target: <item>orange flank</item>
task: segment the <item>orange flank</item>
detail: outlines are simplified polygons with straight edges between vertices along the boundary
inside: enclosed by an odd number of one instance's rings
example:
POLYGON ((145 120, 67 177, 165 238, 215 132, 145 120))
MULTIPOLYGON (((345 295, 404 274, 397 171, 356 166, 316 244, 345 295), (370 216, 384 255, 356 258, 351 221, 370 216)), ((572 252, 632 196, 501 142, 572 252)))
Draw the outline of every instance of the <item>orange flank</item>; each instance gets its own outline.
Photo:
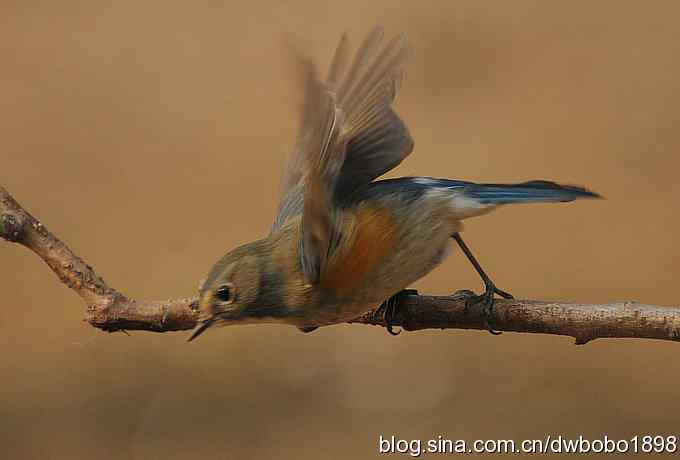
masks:
POLYGON ((351 293, 362 281, 367 279, 366 275, 383 261, 395 247, 398 241, 392 214, 389 210, 377 208, 361 208, 356 215, 355 226, 347 246, 330 259, 328 267, 321 276, 321 285, 335 290, 339 296, 351 293))

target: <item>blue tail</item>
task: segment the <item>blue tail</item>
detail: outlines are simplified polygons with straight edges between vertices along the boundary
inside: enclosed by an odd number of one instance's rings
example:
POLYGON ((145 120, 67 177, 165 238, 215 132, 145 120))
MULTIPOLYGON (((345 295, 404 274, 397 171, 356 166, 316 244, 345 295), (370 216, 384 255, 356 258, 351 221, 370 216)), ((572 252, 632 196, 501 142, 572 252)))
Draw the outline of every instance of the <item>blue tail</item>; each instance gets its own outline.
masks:
POLYGON ((583 198, 603 198, 598 194, 578 186, 562 185, 553 182, 538 180, 515 184, 483 184, 467 183, 462 188, 463 195, 475 200, 482 204, 536 203, 541 202, 567 202, 583 198))

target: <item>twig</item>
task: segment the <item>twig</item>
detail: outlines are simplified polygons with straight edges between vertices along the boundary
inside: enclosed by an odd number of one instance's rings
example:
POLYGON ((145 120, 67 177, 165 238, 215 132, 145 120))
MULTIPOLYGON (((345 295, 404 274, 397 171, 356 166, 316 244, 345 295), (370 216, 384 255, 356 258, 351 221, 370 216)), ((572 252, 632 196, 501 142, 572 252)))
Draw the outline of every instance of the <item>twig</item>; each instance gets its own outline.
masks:
MULTIPOLYGON (((86 319, 92 326, 108 331, 141 330, 159 332, 189 330, 195 326, 197 318, 197 297, 163 301, 138 301, 130 298, 111 287, 88 265, 26 210, 0 185, 0 238, 23 245, 38 255, 65 284, 81 296, 87 305, 86 319)), ((680 341, 680 306, 665 307, 627 302, 601 305, 527 300, 512 300, 498 299, 495 304, 496 318, 493 324, 494 329, 501 331, 554 334, 574 337, 579 345, 598 338, 616 338, 629 337, 680 341)), ((408 331, 427 329, 482 329, 486 328, 479 309, 466 307, 466 296, 431 296, 414 294, 401 297, 391 323, 408 331)), ((387 325, 382 310, 373 310, 350 322, 383 326, 387 325)))

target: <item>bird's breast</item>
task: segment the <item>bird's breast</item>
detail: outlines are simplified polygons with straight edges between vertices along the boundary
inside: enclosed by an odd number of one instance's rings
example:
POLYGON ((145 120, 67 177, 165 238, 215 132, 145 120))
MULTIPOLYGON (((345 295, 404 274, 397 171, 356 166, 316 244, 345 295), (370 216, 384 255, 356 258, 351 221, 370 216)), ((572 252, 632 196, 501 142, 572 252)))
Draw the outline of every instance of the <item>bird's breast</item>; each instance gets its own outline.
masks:
POLYGON ((355 214, 343 220, 341 232, 343 232, 338 246, 329 260, 328 266, 321 276, 320 282, 321 288, 332 289, 339 297, 346 297, 366 280, 367 275, 380 266, 399 244, 399 234, 393 214, 389 209, 367 206, 358 209, 355 214))

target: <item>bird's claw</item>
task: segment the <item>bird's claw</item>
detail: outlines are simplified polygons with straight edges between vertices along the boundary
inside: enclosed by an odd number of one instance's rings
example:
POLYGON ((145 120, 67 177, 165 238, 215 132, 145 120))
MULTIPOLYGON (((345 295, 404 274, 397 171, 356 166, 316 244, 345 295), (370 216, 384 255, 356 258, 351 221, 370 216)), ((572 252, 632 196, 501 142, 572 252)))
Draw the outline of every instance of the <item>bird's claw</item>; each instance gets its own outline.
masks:
POLYGON ((488 331, 493 335, 502 335, 501 331, 495 331, 491 325, 494 317, 494 312, 495 294, 506 299, 515 299, 511 294, 496 288, 494 284, 490 283, 486 285, 485 293, 476 295, 470 291, 466 290, 457 291, 453 296, 466 297, 465 309, 467 313, 472 305, 481 305, 482 309, 483 324, 488 331))
POLYGON ((493 286, 494 293, 498 295, 503 298, 508 299, 514 299, 514 296, 511 294, 507 292, 501 290, 493 286))
POLYGON ((394 328, 397 309, 400 301, 403 296, 412 295, 417 295, 419 291, 412 289, 404 289, 386 300, 382 303, 376 312, 385 322, 385 328, 390 335, 396 336, 400 334, 401 330, 395 332, 394 328))

